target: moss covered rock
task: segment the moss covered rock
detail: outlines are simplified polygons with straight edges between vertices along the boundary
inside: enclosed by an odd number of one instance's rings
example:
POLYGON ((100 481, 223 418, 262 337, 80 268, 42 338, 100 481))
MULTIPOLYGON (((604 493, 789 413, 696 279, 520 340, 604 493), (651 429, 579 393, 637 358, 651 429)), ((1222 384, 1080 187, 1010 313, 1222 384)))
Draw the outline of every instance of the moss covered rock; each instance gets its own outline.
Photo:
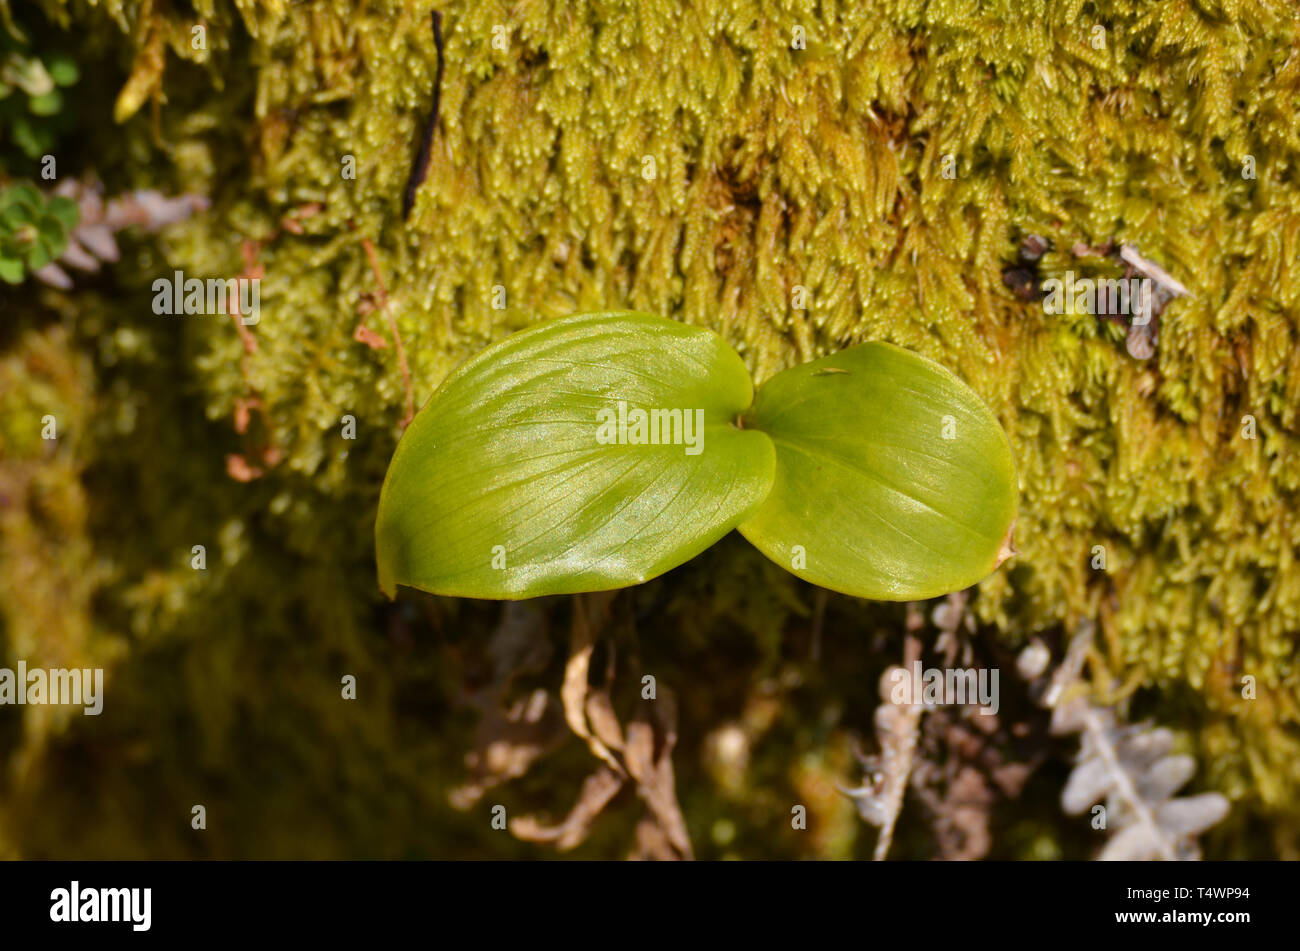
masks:
MULTIPOLYGON (((12 768, 0 798, 0 841, 21 855, 68 855, 43 800, 71 776, 96 777, 98 834, 72 851, 91 855, 512 854, 518 849, 447 806, 474 719, 454 712, 466 655, 496 617, 484 607, 410 596, 386 608, 375 585, 371 533, 379 487, 404 417, 465 357, 535 320, 587 310, 634 308, 717 329, 743 355, 756 379, 863 340, 887 339, 952 367, 990 404, 1011 438, 1023 483, 1015 560, 981 585, 972 604, 990 636, 1010 646, 1098 620, 1097 681, 1184 733, 1202 765, 1199 782, 1234 799, 1234 822, 1269 834, 1218 846, 1219 854, 1296 854, 1300 817, 1300 564, 1300 346, 1300 28, 1288 3, 900 3, 722 2, 446 3, 440 118, 427 177, 405 222, 401 198, 431 101, 436 59, 428 3, 44 3, 54 37, 119 85, 86 93, 79 137, 60 146, 69 172, 96 172, 113 189, 152 187, 210 195, 211 210, 127 250, 109 285, 73 294, 2 291, 4 532, 0 587, 6 654, 110 657, 110 688, 124 713, 62 734, 64 747, 30 754, 36 727, 8 730, 12 768), (1090 250, 1111 242, 1134 245, 1191 291, 1162 312, 1154 356, 1134 360, 1116 324, 1018 298, 1002 279, 1025 235, 1050 237, 1039 276, 1115 276, 1090 250), (155 316, 151 282, 179 270, 189 277, 261 277, 260 319, 155 316), (241 828, 195 838, 188 810, 206 796, 241 828), (32 435, 49 411, 69 419, 54 457, 32 435), (35 515, 28 472, 55 485, 53 523, 35 515), (151 842, 139 829, 166 803, 177 826, 151 842), (338 679, 351 672, 365 685, 355 706, 339 704, 338 679), (190 566, 197 544, 206 546, 207 570, 190 566)), ((877 672, 897 653, 898 609, 832 599, 837 671, 792 659, 814 592, 727 543, 640 593, 661 606, 654 649, 684 705, 678 788, 691 830, 724 854, 853 854, 860 831, 830 788, 845 775, 848 732, 869 732, 877 672), (767 753, 726 783, 705 766, 708 730, 756 715, 767 753), (733 842, 784 819, 791 795, 825 803, 818 837, 733 842), (730 687, 700 677, 722 656, 736 656, 730 687)), ((589 848, 617 852, 616 835, 589 848)))

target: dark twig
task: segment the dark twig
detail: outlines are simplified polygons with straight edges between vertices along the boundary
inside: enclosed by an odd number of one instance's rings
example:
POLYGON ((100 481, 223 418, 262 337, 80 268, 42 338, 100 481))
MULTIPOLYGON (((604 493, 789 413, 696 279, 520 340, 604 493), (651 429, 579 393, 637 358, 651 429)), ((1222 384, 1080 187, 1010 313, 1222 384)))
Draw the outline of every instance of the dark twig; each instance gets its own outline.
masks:
POLYGON ((406 185, 403 197, 402 218, 406 222, 415 203, 417 191, 427 176, 431 157, 431 152, 439 117, 440 94, 444 68, 444 49, 441 28, 442 13, 435 11, 432 15, 432 22, 437 61, 432 103, 429 117, 423 131, 421 145, 406 185))

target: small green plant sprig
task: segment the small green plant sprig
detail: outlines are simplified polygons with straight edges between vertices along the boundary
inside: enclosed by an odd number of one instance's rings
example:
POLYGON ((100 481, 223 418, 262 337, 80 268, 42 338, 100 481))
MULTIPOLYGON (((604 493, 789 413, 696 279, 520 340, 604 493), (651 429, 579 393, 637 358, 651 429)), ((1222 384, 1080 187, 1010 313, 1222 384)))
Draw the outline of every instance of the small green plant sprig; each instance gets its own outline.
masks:
POLYGON ((0 186, 0 280, 10 284, 20 284, 29 272, 39 271, 58 258, 67 247, 70 234, 77 224, 79 213, 77 204, 69 198, 61 196, 47 196, 29 183, 0 186))
POLYGON ((57 120, 65 105, 63 91, 80 80, 80 72, 74 59, 65 53, 36 53, 28 51, 23 43, 0 25, 0 145, 10 142, 29 159, 38 159, 52 150, 61 126, 68 124, 57 120))
POLYGON ((993 571, 1006 556, 1017 503, 1018 481, 1007 436, 975 393, 948 370, 911 352, 880 342, 863 344, 775 375, 756 393, 742 359, 713 332, 644 313, 597 313, 546 322, 500 341, 464 364, 444 382, 408 427, 390 463, 378 506, 376 539, 379 587, 392 598, 398 583, 442 595, 503 600, 603 590, 638 584, 682 564, 736 528, 774 562, 811 583, 854 596, 886 600, 924 599, 967 587, 993 571))

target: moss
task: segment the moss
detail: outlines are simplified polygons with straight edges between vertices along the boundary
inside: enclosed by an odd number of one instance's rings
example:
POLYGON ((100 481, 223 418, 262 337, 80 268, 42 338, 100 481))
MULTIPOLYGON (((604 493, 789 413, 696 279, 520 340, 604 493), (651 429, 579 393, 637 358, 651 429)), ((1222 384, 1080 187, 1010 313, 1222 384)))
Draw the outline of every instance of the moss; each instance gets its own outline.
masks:
MULTIPOLYGON (((434 63, 428 3, 43 2, 87 63, 118 72, 120 97, 88 100, 82 156, 115 189, 146 186, 211 194, 213 210, 126 254, 110 288, 22 301, 3 365, 23 403, 4 415, 7 481, 40 451, 30 429, 53 404, 85 434, 38 468, 56 487, 56 525, 8 514, 0 582, 9 651, 124 649, 119 683, 135 685, 146 670, 173 677, 174 728, 136 710, 158 786, 121 796, 96 853, 124 849, 153 794, 183 803, 197 795, 182 778, 190 749, 214 784, 242 743, 260 744, 256 770, 227 781, 228 810, 253 809, 254 783, 277 783, 272 754, 294 744, 312 792, 254 813, 229 855, 294 854, 292 836, 268 836, 297 803, 323 854, 394 854, 401 838, 377 816, 387 781, 413 825, 451 783, 465 742, 435 717, 399 715, 405 673, 378 644, 369 533, 382 472, 397 438, 405 394, 395 346, 374 350, 353 338, 358 325, 390 338, 363 242, 372 242, 410 366, 417 405, 466 356, 531 321, 581 310, 631 307, 718 329, 759 377, 864 339, 889 339, 952 366, 992 405, 1014 442, 1022 484, 1017 563, 982 584, 975 609, 1005 643, 1098 617, 1108 671, 1128 691, 1151 690, 1157 715, 1176 709, 1203 762, 1202 778, 1272 830, 1260 855, 1295 851, 1300 781, 1298 442, 1300 266, 1300 33, 1286 3, 820 3, 718 2, 444 3, 447 65, 433 162, 408 226, 400 222, 400 197, 430 97, 434 63), (1103 326, 1016 300, 1000 281, 1020 235, 1051 235, 1044 273, 1067 271, 1074 242, 1131 241, 1193 291, 1163 313, 1157 357, 1138 364, 1103 326), (149 310, 148 284, 160 273, 232 277, 255 264, 265 269, 254 351, 226 318, 159 318, 149 310), (311 693, 289 701, 297 734, 257 692, 259 665, 291 662, 333 689, 341 670, 365 671, 376 701, 363 717, 311 693), (317 756, 358 743, 373 750, 332 773, 317 756), (268 470, 248 484, 221 475, 230 454, 268 470), (43 346, 69 367, 50 385, 30 362, 43 346), (320 817, 388 833, 366 847, 320 817), (207 543, 210 569, 197 578, 186 553, 207 543), (321 791, 341 783, 358 797, 341 805, 321 791), (358 440, 341 439, 343 415, 356 416, 358 440), (1242 699, 1241 676, 1258 678, 1257 700, 1242 699), (57 604, 59 624, 24 626, 57 604)), ((700 734, 738 712, 749 681, 777 668, 812 594, 728 546, 658 584, 677 619, 660 644, 683 698, 713 687, 683 661, 745 643, 732 704, 703 704, 690 721, 700 734)), ((806 791, 842 764, 842 732, 821 738, 790 729, 767 752, 776 775, 806 791)), ((860 715, 835 728, 869 731, 871 645, 842 641, 837 662, 862 671, 860 715)), ((31 853, 54 853, 54 831, 12 804, 8 831, 31 853)), ((426 847, 511 849, 452 816, 426 847)), ((683 766, 683 799, 707 818, 720 800, 689 785, 707 780, 683 766)), ((766 822, 789 811, 751 786, 744 795, 766 822)), ((201 850, 183 827, 158 852, 201 850)), ((790 848, 847 855, 843 837, 790 848)), ((423 684, 437 697, 455 694, 447 673, 423 684)), ((887 623, 894 608, 860 606, 861 617, 887 623)))

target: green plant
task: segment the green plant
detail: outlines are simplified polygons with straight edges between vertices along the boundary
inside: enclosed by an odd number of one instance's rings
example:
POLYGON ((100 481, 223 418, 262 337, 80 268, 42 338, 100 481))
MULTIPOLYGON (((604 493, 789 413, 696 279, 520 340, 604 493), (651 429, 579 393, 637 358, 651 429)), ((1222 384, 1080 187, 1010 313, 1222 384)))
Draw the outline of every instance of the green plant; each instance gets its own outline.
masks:
POLYGON ((62 254, 68 245, 69 234, 78 221, 77 203, 63 196, 46 196, 30 184, 21 183, 0 189, 0 279, 11 284, 21 283, 28 272, 38 271, 50 264, 62 254))
POLYGON ((0 28, 0 143, 9 139, 28 159, 37 159, 51 151, 56 139, 56 128, 49 120, 60 115, 64 105, 63 90, 77 82, 80 74, 75 60, 63 53, 38 54, 27 51, 19 41, 0 28))
POLYGON ((799 577, 859 597, 899 600, 934 596, 974 584, 1004 558, 1016 507, 1017 485, 1008 439, 974 392, 944 368, 890 344, 868 343, 775 375, 755 394, 742 360, 713 332, 641 313, 602 313, 563 318, 516 334, 480 353, 448 378, 413 421, 393 457, 381 495, 376 531, 380 587, 391 596, 399 583, 440 594, 482 598, 518 598, 609 589, 642 582, 682 564, 735 527, 770 558, 799 577))

